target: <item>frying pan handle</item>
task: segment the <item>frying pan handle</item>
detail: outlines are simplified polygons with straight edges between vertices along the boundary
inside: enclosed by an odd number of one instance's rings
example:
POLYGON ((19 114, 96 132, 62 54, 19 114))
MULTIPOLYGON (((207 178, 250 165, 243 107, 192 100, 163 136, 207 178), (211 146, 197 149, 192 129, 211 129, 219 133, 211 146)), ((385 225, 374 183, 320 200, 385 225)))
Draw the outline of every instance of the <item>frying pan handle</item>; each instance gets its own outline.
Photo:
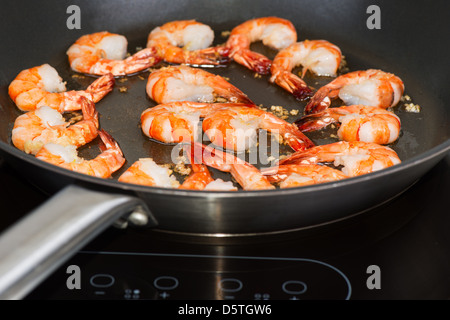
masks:
POLYGON ((0 299, 20 299, 24 297, 56 269, 96 236, 115 222, 127 215, 136 224, 157 224, 143 201, 137 198, 120 194, 112 194, 88 190, 77 186, 68 186, 3 233, 0 238, 0 299))

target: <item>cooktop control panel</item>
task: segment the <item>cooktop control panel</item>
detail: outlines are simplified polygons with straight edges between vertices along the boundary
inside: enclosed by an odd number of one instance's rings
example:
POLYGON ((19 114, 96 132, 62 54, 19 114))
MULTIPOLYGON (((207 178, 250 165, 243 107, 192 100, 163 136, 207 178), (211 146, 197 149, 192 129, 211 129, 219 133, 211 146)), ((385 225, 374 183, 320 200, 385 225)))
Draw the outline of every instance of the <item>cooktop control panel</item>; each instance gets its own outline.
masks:
POLYGON ((352 288, 350 282, 346 275, 334 266, 318 260, 295 258, 234 256, 219 256, 176 254, 101 252, 83 251, 52 276, 51 285, 43 286, 30 295, 29 298, 46 296, 59 299, 136 299, 163 299, 254 300, 266 300, 281 299, 285 300, 314 299, 325 299, 342 300, 351 298, 352 288), (51 293, 41 292, 50 289, 51 293))

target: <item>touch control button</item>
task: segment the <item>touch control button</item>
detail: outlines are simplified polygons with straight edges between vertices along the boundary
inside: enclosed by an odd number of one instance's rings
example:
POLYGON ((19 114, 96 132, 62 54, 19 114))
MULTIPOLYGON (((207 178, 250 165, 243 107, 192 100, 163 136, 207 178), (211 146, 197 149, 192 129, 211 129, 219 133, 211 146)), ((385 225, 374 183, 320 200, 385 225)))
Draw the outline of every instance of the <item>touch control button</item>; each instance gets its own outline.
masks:
POLYGON ((153 283, 154 287, 159 290, 172 290, 178 287, 179 283, 178 279, 174 277, 170 276, 160 276, 155 279, 153 283))
POLYGON ((90 278, 90 283, 93 287, 100 288, 107 288, 113 286, 114 282, 115 284, 115 279, 112 275, 106 274, 96 274, 90 278))
POLYGON ((241 281, 237 279, 231 278, 225 278, 220 281, 220 289, 224 292, 228 293, 232 293, 240 291, 243 287, 243 285, 241 281))
POLYGON ((302 281, 294 280, 291 280, 284 282, 282 286, 282 289, 285 293, 293 295, 296 295, 305 293, 307 289, 307 284, 302 281))

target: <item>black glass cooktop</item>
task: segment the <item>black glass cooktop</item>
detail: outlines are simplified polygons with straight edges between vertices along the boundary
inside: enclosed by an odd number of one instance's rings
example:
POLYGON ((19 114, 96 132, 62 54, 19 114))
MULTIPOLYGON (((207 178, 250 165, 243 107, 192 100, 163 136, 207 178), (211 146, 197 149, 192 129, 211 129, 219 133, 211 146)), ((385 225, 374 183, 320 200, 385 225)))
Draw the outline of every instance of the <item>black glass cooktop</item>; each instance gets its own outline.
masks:
MULTIPOLYGON (((109 229, 84 248, 26 297, 26 299, 117 299, 140 300, 144 299, 177 300, 257 300, 338 299, 450 299, 450 217, 448 213, 450 182, 450 156, 448 156, 425 176, 402 194, 390 202, 351 219, 335 224, 288 234, 241 238, 202 238, 181 236, 144 228, 109 229)), ((22 179, 6 163, 0 166, 2 215, 1 231, 6 228, 46 199, 45 195, 22 179)))

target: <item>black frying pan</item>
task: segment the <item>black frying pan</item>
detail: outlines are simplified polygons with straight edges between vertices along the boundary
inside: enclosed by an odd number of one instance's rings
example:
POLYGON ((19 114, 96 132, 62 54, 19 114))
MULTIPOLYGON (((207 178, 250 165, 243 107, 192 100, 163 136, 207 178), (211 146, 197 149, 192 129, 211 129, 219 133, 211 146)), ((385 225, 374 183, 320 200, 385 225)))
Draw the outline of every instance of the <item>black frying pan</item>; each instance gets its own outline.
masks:
MULTIPOLYGON (((2 42, 0 80, 0 151, 7 161, 32 182, 51 194, 71 185, 81 186, 89 194, 123 195, 136 196, 149 208, 153 222, 159 230, 200 235, 247 235, 282 232, 310 227, 343 219, 385 202, 403 192, 446 155, 450 147, 449 107, 445 105, 450 99, 448 88, 449 70, 447 60, 449 23, 443 1, 424 2, 388 1, 260 1, 246 0, 218 2, 205 0, 193 1, 136 1, 76 1, 81 10, 81 30, 69 30, 65 24, 70 15, 65 11, 72 2, 16 1, 1 9, 0 30, 2 42), (406 92, 422 108, 419 114, 407 112, 403 103, 394 108, 402 121, 401 138, 393 146, 402 160, 402 164, 374 173, 338 182, 299 188, 271 191, 205 192, 154 188, 122 184, 113 179, 99 179, 67 171, 39 161, 13 148, 10 138, 13 122, 20 113, 6 93, 8 85, 21 70, 46 63, 55 67, 71 89, 84 89, 95 79, 90 77, 73 77, 64 51, 81 35, 104 30, 125 35, 129 41, 129 52, 134 53, 137 47, 145 46, 147 35, 155 27, 172 20, 195 19, 211 26, 216 32, 216 43, 222 43, 227 39, 220 34, 249 19, 271 15, 291 20, 297 29, 299 41, 306 39, 325 39, 339 45, 351 71, 372 68, 378 68, 398 75, 405 82, 406 92), (381 10, 381 29, 368 29, 366 22, 370 15, 366 8, 375 3, 381 10)), ((114 91, 97 104, 101 126, 119 142, 127 159, 125 167, 115 177, 140 157, 152 157, 159 163, 169 162, 171 146, 156 143, 146 138, 139 130, 139 115, 145 109, 156 104, 145 95, 146 72, 117 82, 114 91), (127 87, 127 93, 120 92, 120 87, 127 87)), ((227 67, 208 70, 227 77, 256 103, 266 106, 281 105, 288 109, 302 109, 307 102, 299 102, 280 88, 268 82, 268 77, 254 78, 254 73, 231 61, 227 67)), ((335 141, 328 133, 307 133, 317 145, 335 141)), ((98 152, 98 140, 81 149, 81 156, 92 157, 98 152)), ((306 82, 317 89, 332 79, 308 76, 306 82)), ((256 43, 253 48, 272 58, 277 53, 256 43)), ((291 117, 288 121, 294 121, 299 117, 291 117)), ((220 173, 213 171, 214 176, 219 177, 220 173)))

